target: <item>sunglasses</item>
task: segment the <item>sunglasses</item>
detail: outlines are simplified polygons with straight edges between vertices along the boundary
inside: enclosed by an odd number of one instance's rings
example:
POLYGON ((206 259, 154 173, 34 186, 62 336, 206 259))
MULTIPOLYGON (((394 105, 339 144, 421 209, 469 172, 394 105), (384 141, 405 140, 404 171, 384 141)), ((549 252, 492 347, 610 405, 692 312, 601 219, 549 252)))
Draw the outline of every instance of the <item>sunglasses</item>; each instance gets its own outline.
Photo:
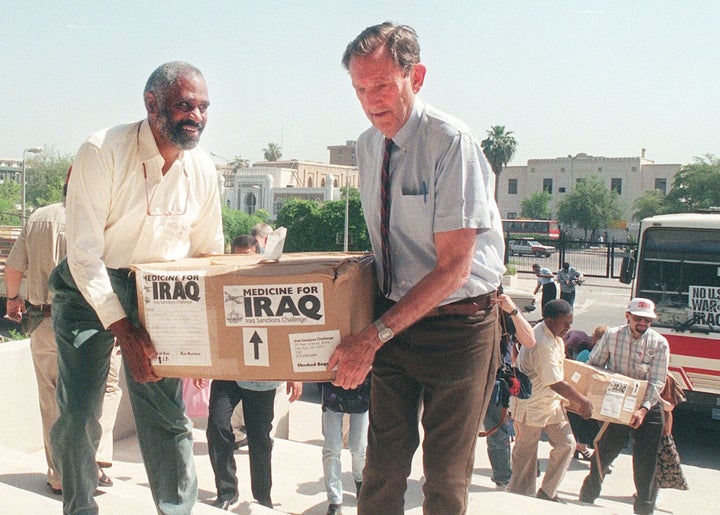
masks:
POLYGON ((634 322, 638 323, 639 322, 651 323, 654 319, 650 317, 648 317, 638 316, 631 313, 630 315, 634 322))

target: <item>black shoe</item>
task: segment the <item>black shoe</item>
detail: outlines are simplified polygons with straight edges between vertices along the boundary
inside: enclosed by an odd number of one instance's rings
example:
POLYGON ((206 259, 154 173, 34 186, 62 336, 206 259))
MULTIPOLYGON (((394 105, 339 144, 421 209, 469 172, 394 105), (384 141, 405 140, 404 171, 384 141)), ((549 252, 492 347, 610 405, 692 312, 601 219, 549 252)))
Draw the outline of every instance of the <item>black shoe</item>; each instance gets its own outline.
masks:
POLYGON ((362 485, 362 481, 355 481, 356 491, 356 499, 360 498, 359 497, 362 485))
POLYGON ((587 449, 581 451, 576 449, 574 453, 574 459, 576 459, 584 461, 591 461, 592 453, 587 449))
POLYGON ((235 504, 238 500, 240 496, 236 495, 229 499, 223 499, 219 498, 215 500, 212 504, 212 506, 218 508, 222 510, 228 511, 231 505, 235 504))
POLYGON ((99 468, 99 472, 100 474, 98 480, 98 485, 102 487, 111 487, 113 486, 113 482, 105 473, 102 468, 99 468))
POLYGON ((330 504, 326 513, 326 515, 342 515, 341 506, 340 504, 330 504))
POLYGON ((561 499, 557 496, 556 496, 552 498, 547 495, 542 489, 538 489, 536 497, 539 499, 545 500, 562 504, 567 504, 566 502, 561 499))
POLYGON ((235 442, 234 447, 235 450, 237 450, 248 445, 248 441, 247 437, 244 437, 244 438, 240 440, 235 442))

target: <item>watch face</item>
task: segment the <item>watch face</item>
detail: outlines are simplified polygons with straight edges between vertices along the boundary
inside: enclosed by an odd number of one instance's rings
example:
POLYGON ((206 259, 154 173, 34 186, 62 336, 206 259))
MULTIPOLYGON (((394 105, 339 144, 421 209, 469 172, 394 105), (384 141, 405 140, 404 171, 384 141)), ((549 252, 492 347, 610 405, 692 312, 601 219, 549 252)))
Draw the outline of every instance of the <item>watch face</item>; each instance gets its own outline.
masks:
POLYGON ((382 342, 386 342, 390 340, 393 336, 393 335, 392 331, 388 328, 387 327, 383 329, 378 333, 380 339, 382 342))

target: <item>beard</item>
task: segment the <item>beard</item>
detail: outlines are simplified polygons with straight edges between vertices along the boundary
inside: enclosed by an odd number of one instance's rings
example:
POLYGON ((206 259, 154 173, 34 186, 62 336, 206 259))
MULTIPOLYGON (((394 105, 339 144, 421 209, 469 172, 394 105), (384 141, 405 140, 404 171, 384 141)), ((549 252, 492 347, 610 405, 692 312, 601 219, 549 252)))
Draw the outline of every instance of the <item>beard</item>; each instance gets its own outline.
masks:
POLYGON ((204 125, 190 120, 185 120, 174 123, 168 110, 161 110, 160 115, 160 131, 167 139, 179 148, 183 150, 190 150, 198 145, 201 135, 204 129, 204 125), (193 127, 198 129, 197 135, 188 133, 182 129, 187 126, 193 127))

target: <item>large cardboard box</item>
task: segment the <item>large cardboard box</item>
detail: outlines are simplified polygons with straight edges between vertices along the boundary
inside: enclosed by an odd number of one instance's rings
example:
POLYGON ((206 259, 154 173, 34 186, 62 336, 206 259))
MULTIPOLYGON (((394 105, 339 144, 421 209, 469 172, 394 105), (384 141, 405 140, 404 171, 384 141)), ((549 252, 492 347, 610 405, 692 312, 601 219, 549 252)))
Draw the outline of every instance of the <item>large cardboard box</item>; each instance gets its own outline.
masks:
MULTIPOLYGON (((634 379, 623 375, 599 369, 578 361, 564 359, 564 379, 589 399, 593 406, 592 418, 598 420, 624 424, 628 424, 632 415, 641 405, 648 386, 647 381, 634 379)), ((574 412, 579 412, 577 404, 569 403, 567 409, 574 412)))
POLYGON ((320 381, 332 379, 335 373, 325 370, 330 355, 343 336, 356 333, 372 321, 376 284, 372 256, 368 254, 321 253, 284 254, 278 262, 260 262, 262 255, 232 255, 188 259, 176 262, 135 265, 141 321, 151 337, 158 353, 154 367, 158 374, 169 377, 186 377, 237 380, 279 380, 320 381))

